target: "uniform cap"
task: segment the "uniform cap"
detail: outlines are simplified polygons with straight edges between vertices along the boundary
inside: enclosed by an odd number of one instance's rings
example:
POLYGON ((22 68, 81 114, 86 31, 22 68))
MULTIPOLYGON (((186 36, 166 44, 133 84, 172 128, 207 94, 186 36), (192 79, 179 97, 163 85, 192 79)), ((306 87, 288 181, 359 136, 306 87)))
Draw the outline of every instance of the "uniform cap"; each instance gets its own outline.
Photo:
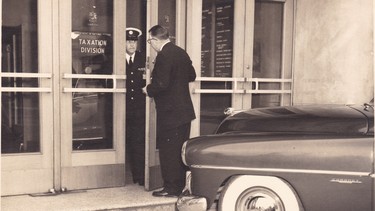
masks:
POLYGON ((138 28, 129 27, 127 28, 126 29, 126 40, 138 40, 138 37, 142 35, 142 34, 141 30, 137 29, 138 28))

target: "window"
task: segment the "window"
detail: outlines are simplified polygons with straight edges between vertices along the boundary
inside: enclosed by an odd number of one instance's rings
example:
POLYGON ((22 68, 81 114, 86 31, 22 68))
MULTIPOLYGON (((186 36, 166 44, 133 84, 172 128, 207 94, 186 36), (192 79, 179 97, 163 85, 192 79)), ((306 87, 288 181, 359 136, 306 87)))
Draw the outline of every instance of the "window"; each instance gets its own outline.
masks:
POLYGON ((230 106, 236 109, 244 109, 285 105, 290 104, 291 94, 291 54, 292 50, 291 40, 293 5, 293 1, 275 1, 269 0, 265 1, 259 0, 252 1, 214 0, 202 0, 201 61, 201 77, 196 80, 201 82, 201 89, 195 89, 194 93, 200 94, 200 135, 212 134, 218 125, 225 117, 223 111, 230 106), (236 13, 241 14, 246 17, 241 17, 236 13))
MULTIPOLYGON (((72 73, 83 77, 72 79, 72 88, 94 89, 101 88, 113 88, 113 84, 112 80, 104 79, 86 78, 82 75, 109 75, 113 74, 113 44, 112 40, 113 26, 113 2, 104 0, 90 1, 88 6, 86 1, 74 0, 72 6, 72 73)), ((72 92, 73 140, 73 150, 108 149, 113 148, 113 94, 111 93, 92 91, 94 92, 78 92, 72 92)))
MULTIPOLYGON (((202 41, 201 64, 201 77, 208 77, 217 78, 217 80, 209 81, 202 80, 201 85, 201 89, 220 90, 232 90, 232 83, 229 81, 219 81, 219 78, 223 78, 232 77, 233 47, 233 36, 234 0, 203 0, 202 17, 202 41)), ((213 133, 217 126, 223 119, 225 117, 223 112, 226 108, 231 106, 231 94, 218 93, 201 93, 201 114, 200 118, 201 122, 200 134, 208 134, 213 133)))
POLYGON ((38 61, 37 4, 37 0, 4 0, 2 7, 2 73, 10 74, 9 77, 2 77, 1 86, 5 89, 9 90, 2 93, 1 106, 2 110, 1 121, 1 145, 2 153, 13 153, 36 152, 40 152, 40 124, 39 93, 35 92, 24 92, 23 87, 38 87, 39 82, 37 78, 29 77, 21 77, 21 73, 38 73, 38 61))

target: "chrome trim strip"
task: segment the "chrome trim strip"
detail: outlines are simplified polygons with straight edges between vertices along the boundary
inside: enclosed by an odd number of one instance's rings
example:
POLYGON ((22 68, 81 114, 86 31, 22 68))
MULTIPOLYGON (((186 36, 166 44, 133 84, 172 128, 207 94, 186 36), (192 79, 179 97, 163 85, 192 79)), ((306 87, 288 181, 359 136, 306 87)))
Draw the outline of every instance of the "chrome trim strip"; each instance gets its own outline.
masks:
POLYGON ((289 169, 269 168, 253 168, 237 167, 219 166, 199 165, 192 165, 189 167, 193 168, 202 169, 208 169, 229 170, 235 170, 250 171, 267 172, 271 172, 292 173, 305 173, 316 174, 337 175, 360 176, 370 176, 372 172, 362 172, 342 171, 338 171, 320 170, 300 169, 289 169))
POLYGON ((338 178, 334 178, 329 181, 333 183, 346 184, 362 184, 362 181, 355 179, 356 180, 350 179, 344 179, 338 178))
POLYGON ((187 166, 186 157, 186 151, 187 141, 185 141, 182 147, 181 151, 181 155, 182 161, 184 164, 185 165, 187 166))

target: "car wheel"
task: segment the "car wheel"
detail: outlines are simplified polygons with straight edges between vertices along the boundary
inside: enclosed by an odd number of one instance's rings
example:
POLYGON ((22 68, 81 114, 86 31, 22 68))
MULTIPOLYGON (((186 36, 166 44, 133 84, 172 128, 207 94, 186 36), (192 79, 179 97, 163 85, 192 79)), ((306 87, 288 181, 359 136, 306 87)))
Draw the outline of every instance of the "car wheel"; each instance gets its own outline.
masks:
POLYGON ((302 211, 299 201, 292 187, 284 181, 276 177, 264 176, 251 176, 245 175, 243 176, 237 176, 230 179, 224 189, 219 199, 219 210, 224 211, 233 211, 256 210, 290 211, 302 211))

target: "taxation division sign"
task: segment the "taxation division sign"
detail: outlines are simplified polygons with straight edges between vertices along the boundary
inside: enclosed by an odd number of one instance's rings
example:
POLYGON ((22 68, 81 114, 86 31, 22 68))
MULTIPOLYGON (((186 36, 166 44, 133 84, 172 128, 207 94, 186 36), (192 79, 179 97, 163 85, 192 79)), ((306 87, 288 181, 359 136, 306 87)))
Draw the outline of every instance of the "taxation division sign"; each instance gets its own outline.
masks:
POLYGON ((98 74, 112 74, 112 62, 113 47, 112 36, 106 33, 86 32, 72 32, 71 36, 72 40, 72 72, 78 74, 87 73, 98 74))
POLYGON ((110 34, 105 33, 83 32, 72 32, 72 43, 73 57, 75 58, 80 57, 93 56, 102 54, 105 55, 112 54, 112 38, 110 34))

